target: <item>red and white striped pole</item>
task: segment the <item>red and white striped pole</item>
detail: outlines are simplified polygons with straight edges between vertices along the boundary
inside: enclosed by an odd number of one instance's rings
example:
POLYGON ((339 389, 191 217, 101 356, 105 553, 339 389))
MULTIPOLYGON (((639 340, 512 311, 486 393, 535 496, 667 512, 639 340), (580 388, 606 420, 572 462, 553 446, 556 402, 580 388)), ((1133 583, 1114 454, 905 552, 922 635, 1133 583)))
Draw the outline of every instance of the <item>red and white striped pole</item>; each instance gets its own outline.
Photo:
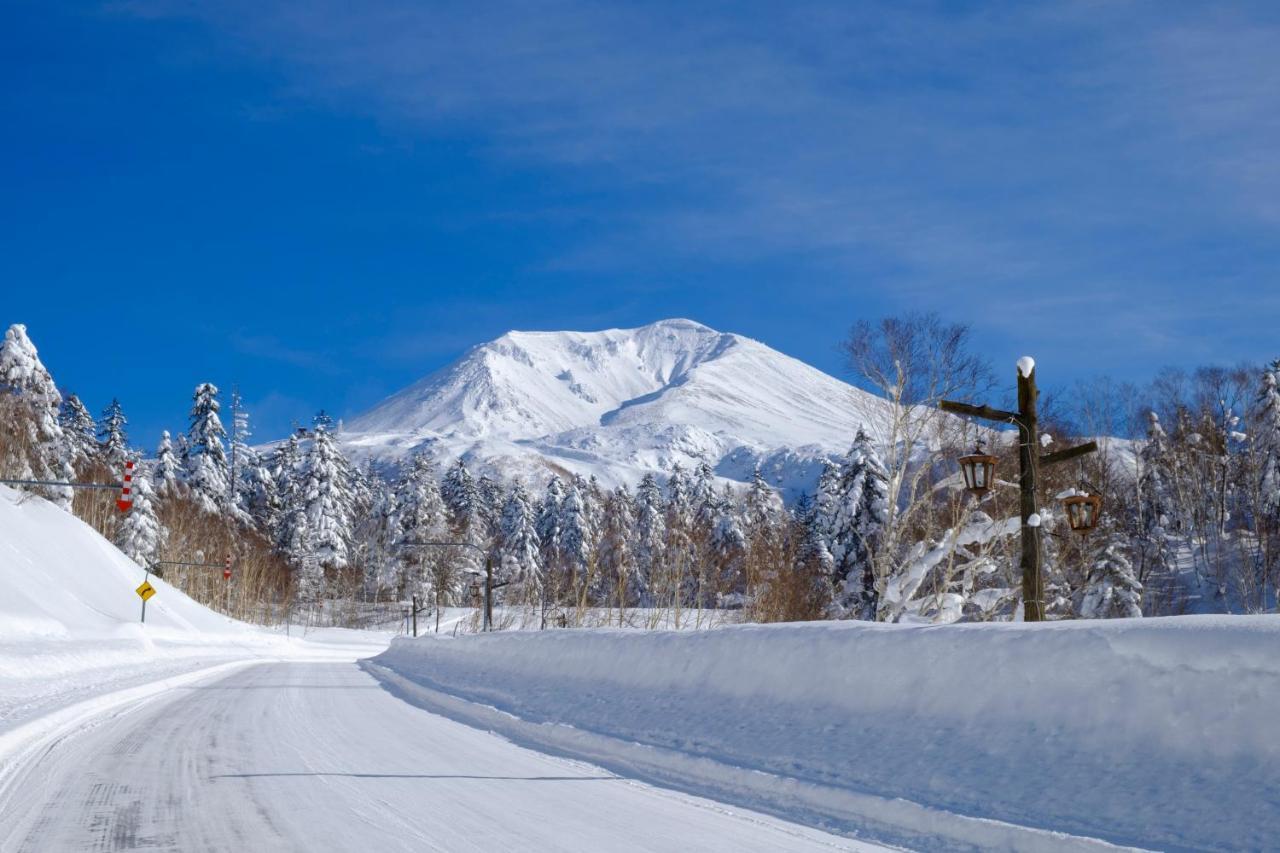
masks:
POLYGON ((125 462, 121 493, 116 503, 118 508, 121 512, 127 512, 131 509, 133 501, 132 494, 132 481, 135 462, 130 460, 125 462))
POLYGON ((223 575, 225 580, 229 581, 232 575, 231 564, 232 559, 230 554, 227 554, 225 558, 224 571, 223 575))

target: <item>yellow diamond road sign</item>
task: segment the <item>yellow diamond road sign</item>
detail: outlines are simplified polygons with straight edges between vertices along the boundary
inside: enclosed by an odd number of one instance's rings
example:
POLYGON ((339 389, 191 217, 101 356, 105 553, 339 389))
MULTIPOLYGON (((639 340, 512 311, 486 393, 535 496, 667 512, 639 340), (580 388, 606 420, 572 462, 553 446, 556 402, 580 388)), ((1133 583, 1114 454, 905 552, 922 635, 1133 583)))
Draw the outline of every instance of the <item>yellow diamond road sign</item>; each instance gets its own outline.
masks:
POLYGON ((155 589, 149 582, 145 581, 136 589, 136 593, 145 601, 157 593, 155 589))

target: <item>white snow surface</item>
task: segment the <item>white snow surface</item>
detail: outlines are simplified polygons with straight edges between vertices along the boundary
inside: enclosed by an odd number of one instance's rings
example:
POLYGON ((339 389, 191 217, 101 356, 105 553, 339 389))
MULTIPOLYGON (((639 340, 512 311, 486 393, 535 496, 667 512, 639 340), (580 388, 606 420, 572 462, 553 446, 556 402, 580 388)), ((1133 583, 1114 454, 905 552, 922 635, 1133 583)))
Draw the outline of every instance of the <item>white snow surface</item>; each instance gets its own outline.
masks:
POLYGON ((0 758, 4 754, 3 736, 52 711, 91 697, 235 660, 297 658, 352 660, 381 650, 390 636, 332 630, 303 641, 237 622, 205 608, 153 575, 150 581, 158 593, 148 601, 145 626, 140 623, 141 600, 135 592, 146 573, 81 520, 42 499, 0 485, 0 758))
POLYGON ((474 348, 455 363, 419 381, 345 424, 339 439, 352 458, 394 463, 419 450, 430 450, 443 465, 460 455, 482 467, 539 482, 554 471, 597 475, 606 485, 634 484, 646 471, 664 471, 675 461, 689 468, 705 457, 722 477, 746 481, 757 463, 771 483, 790 493, 813 486, 824 458, 846 452, 860 424, 878 438, 885 432, 886 402, 750 338, 717 331, 691 320, 673 319, 638 328, 587 332, 513 332, 474 348))
POLYGON ((917 848, 1049 849, 1087 845, 1089 839, 1163 849, 1260 849, 1272 846, 1280 828, 1280 744, 1275 723, 1280 701, 1280 620, 1272 617, 1194 617, 1038 624, 987 624, 933 627, 840 623, 728 627, 706 632, 556 631, 400 640, 366 666, 414 701, 533 744, 777 814, 917 848))
POLYGON ((218 616, 156 579, 145 626, 138 626, 140 569, 80 520, 46 502, 0 487, 0 851, 155 849, 228 851, 341 850, 706 850, 710 851, 871 850, 875 846, 676 791, 652 787, 580 762, 542 754, 406 704, 353 663, 386 647, 386 637, 331 629, 293 640, 218 616))

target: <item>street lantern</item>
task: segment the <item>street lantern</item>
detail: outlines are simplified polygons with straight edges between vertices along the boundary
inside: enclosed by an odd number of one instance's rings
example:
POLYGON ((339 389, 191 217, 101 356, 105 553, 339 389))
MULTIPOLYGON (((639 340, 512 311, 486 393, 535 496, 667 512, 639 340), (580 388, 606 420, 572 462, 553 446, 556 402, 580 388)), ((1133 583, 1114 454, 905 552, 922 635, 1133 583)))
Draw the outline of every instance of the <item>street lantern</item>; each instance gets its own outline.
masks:
POLYGON ((981 496, 989 491, 995 483, 994 473, 997 457, 985 454, 980 443, 972 454, 961 457, 958 461, 964 478, 967 491, 973 494, 981 496))
POLYGON ((1082 533, 1087 533, 1096 527, 1101 517, 1101 508, 1102 500, 1100 496, 1092 494, 1077 494, 1066 497, 1063 502, 1069 525, 1072 530, 1082 533))

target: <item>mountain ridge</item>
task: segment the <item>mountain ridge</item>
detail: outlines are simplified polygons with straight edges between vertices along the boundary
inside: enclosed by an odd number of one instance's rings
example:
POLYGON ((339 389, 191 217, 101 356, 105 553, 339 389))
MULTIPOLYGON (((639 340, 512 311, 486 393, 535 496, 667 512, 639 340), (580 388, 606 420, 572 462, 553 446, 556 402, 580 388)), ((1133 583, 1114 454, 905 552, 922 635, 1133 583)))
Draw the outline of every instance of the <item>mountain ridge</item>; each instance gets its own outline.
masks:
POLYGON ((646 471, 662 472, 676 462, 688 467, 705 458, 722 478, 745 481, 758 463, 771 483, 791 496, 811 488, 824 459, 844 453, 860 425, 881 436, 888 417, 887 402, 749 337, 715 330, 693 320, 675 318, 630 329, 542 332, 513 331, 471 348, 456 361, 411 384, 345 424, 339 440, 354 458, 392 466, 414 452, 427 451, 443 466, 459 456, 478 466, 533 481, 545 480, 552 472, 593 474, 607 485, 634 484, 646 471))

